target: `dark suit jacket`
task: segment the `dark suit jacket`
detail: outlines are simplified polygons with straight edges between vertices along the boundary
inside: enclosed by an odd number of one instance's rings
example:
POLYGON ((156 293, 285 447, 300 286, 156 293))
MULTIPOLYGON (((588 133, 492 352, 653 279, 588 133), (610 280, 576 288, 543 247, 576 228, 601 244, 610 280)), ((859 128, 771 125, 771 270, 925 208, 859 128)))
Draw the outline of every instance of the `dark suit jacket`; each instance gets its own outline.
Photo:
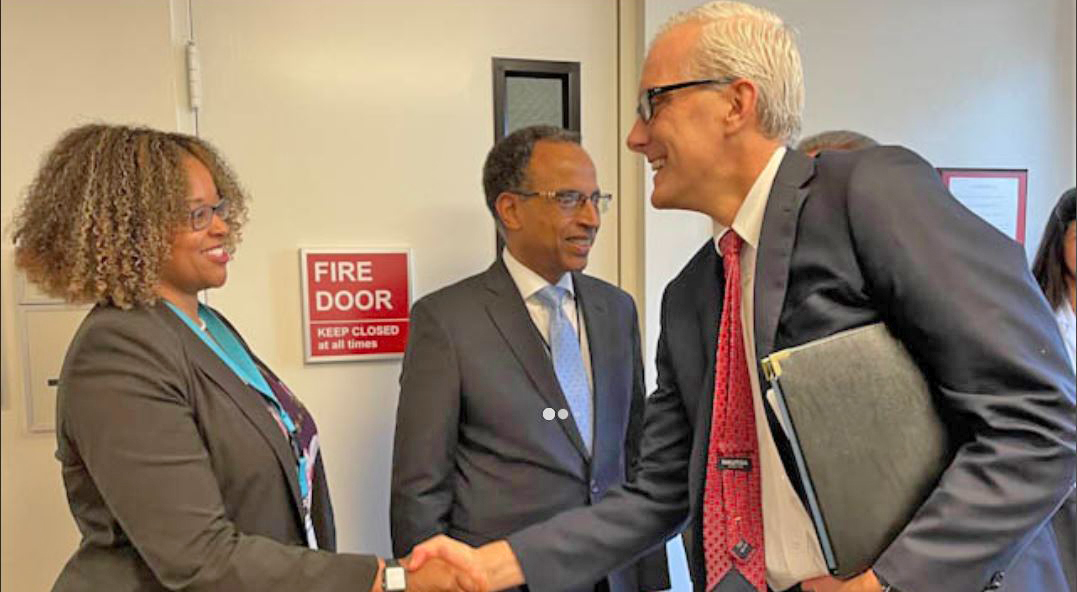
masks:
MULTIPOLYGON (((545 346, 504 263, 499 259, 485 272, 424 297, 413 306, 408 347, 403 366, 394 451, 391 508, 391 526, 394 551, 400 557, 427 538, 441 532, 474 545, 500 539, 525 526, 545 520, 566 509, 588 505, 602 498, 608 489, 625 481, 637 456, 644 401, 637 313, 631 297, 612 285, 578 273, 572 274, 590 348, 594 387, 594 455, 589 459, 574 422, 542 419, 544 408, 568 409, 545 346)), ((612 592, 669 588, 664 546, 645 563, 615 570, 606 570, 557 589, 591 590, 607 574, 612 592)))
POLYGON ((259 393, 244 384, 165 304, 127 311, 100 305, 88 314, 70 345, 59 380, 57 414, 58 454, 71 511, 84 538, 53 587, 57 591, 108 591, 112 592, 174 590, 227 591, 362 591, 370 588, 378 568, 375 557, 331 553, 336 544, 331 504, 320 456, 314 472, 312 516, 322 552, 307 549, 299 511, 300 500, 293 453, 259 393))
MULTIPOLYGON (((1023 250, 949 197, 932 166, 904 148, 885 147, 852 153, 827 153, 814 160, 790 150, 781 164, 765 211, 755 280, 755 334, 758 357, 857 326, 883 320, 906 345, 934 385, 955 442, 955 456, 937 486, 910 523, 878 560, 875 569, 899 589, 917 592, 974 591, 998 586, 1013 563, 1008 589, 1054 590, 1061 585, 1061 569, 1046 524, 1073 485, 1075 474, 1074 382, 1054 320, 1027 268, 1023 250)), ((586 512, 572 512, 509 537, 529 583, 541 590, 548 587, 544 566, 559 565, 582 579, 631 557, 690 518, 689 563, 697 589, 702 589, 701 507, 713 387, 715 343, 721 304, 723 268, 710 240, 667 287, 663 298, 657 359, 658 389, 649 399, 638 478, 586 512), (543 541, 560 539, 556 548, 543 541)), ((872 487, 870 483, 850 483, 850 487, 872 487)))

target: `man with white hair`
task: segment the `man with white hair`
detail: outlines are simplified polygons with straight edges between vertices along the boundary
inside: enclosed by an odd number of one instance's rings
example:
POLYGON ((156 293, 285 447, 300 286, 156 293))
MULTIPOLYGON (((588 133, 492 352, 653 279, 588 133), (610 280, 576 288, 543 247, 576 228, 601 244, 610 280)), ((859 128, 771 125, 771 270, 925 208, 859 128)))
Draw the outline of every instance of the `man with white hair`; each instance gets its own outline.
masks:
MULTIPOLYGON (((649 398, 637 477, 592 506, 569 511, 471 552, 441 538, 420 547, 415 559, 433 555, 481 563, 494 590, 526 581, 534 591, 561 590, 634 558, 687 524, 686 543, 695 590, 724 592, 760 590, 949 592, 991 590, 1060 590, 1066 587, 1048 521, 1072 487, 1076 470, 1074 385, 1060 337, 1028 271, 1022 249, 964 208, 946 192, 930 164, 898 146, 824 153, 814 159, 786 147, 799 132, 804 95, 800 59, 791 31, 772 13, 737 2, 712 2, 672 18, 653 42, 641 74, 639 117, 626 142, 654 168, 653 206, 702 212, 714 219, 714 234, 664 290, 657 360, 657 391, 649 398), (843 582, 828 576, 803 498, 789 444, 760 388, 758 361, 773 352, 880 321, 912 352, 938 396, 953 448, 952 461, 911 521, 866 572, 843 582)), ((850 480, 846 486, 859 490, 880 485, 850 480)))

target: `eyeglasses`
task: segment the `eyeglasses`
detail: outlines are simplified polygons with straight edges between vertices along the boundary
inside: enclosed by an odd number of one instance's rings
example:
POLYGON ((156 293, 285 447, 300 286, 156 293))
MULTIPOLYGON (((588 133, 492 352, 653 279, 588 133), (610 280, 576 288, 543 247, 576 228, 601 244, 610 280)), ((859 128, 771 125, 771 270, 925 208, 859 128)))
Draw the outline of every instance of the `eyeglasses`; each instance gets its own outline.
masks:
POLYGON ((641 92, 638 99, 637 112, 640 119, 648 124, 654 115, 656 105, 655 100, 662 95, 677 90, 696 86, 709 85, 715 85, 722 86, 727 85, 737 80, 737 77, 727 77, 716 79, 702 79, 655 87, 647 89, 641 92))
POLYGON ((226 199, 221 199, 217 204, 213 205, 205 204, 191 210, 189 214, 190 220, 190 225, 193 231, 199 231, 209 227, 211 225, 214 214, 222 220, 228 216, 230 208, 229 203, 226 199))
POLYGON ((565 213, 571 213, 583 206, 585 202, 590 201, 599 213, 606 213, 613 196, 607 193, 602 193, 597 190, 589 195, 575 190, 545 191, 533 191, 513 190, 509 192, 528 198, 538 196, 545 197, 554 201, 565 213))

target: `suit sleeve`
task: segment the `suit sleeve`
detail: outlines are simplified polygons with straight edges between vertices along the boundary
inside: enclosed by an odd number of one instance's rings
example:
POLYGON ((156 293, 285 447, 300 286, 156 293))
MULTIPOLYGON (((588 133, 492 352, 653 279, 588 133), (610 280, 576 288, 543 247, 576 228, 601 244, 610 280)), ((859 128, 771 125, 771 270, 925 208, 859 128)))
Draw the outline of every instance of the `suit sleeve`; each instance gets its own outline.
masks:
POLYGON ((412 309, 410 332, 400 380, 400 392, 395 431, 392 473, 390 519, 392 543, 395 555, 399 557, 407 555, 415 545, 430 537, 447 531, 453 499, 453 478, 460 408, 460 381, 456 354, 447 333, 430 310, 426 301, 420 300, 412 309))
POLYGON ((889 148, 873 151, 858 163, 850 178, 848 212, 856 253, 875 304, 892 331, 905 343, 938 389, 945 415, 955 421, 950 432, 968 433, 939 483, 905 529, 876 562, 875 570, 898 589, 919 592, 984 589, 1023 550, 1054 512, 1073 485, 1076 472, 1074 382, 1054 319, 1028 270, 1023 249, 964 208, 946 192, 932 167, 905 149, 889 148))
MULTIPOLYGON (((529 588, 537 592, 543 592, 586 587, 612 571, 630 563, 675 533, 686 520, 688 513, 688 472, 693 432, 674 378, 664 330, 659 340, 657 389, 647 401, 640 444, 640 455, 634 480, 609 490, 599 503, 564 512, 545 522, 533 525, 509 536, 507 540, 522 568, 529 588)), ((667 314, 664 297, 663 318, 667 314)))
POLYGON ((626 469, 626 482, 634 479, 637 472, 640 459, 640 445, 642 437, 644 414, 646 406, 646 396, 644 382, 644 371, 642 359, 639 328, 635 305, 633 304, 631 310, 632 319, 631 332, 633 367, 633 389, 629 417, 624 445, 626 469))
MULTIPOLYGON (((636 475, 640 458, 640 446, 642 438, 644 414, 647 400, 644 383, 644 368, 642 359, 640 334, 637 311, 634 303, 630 300, 632 350, 633 354, 633 388, 629 420, 626 432, 625 445, 626 481, 632 481, 636 475)), ((637 581, 641 592, 665 591, 671 587, 666 549, 664 542, 642 558, 636 563, 637 581)))
POLYGON ((236 590, 348 592, 370 588, 378 566, 375 557, 315 551, 238 531, 227 515, 209 454, 200 435, 197 414, 188 397, 189 370, 181 347, 172 335, 163 335, 160 327, 129 315, 117 315, 89 327, 76 340, 62 373, 58 413, 62 455, 73 454, 84 464, 105 505, 161 585, 170 590, 231 591, 236 590))

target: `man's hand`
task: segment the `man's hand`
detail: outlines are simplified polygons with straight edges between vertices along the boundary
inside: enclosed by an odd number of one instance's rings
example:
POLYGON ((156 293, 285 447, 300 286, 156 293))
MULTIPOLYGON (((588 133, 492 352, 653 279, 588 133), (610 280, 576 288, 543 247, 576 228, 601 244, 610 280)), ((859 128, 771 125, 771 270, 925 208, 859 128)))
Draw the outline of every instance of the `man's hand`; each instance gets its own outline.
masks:
POLYGON ((431 559, 441 559, 464 571, 480 592, 489 592, 524 585, 525 579, 521 566, 507 541, 501 540, 489 543, 477 549, 443 535, 438 535, 416 546, 412 551, 407 564, 409 571, 420 568, 431 559))
POLYGON ((481 588, 467 573, 440 559, 432 558, 426 560, 420 568, 413 568, 409 562, 405 562, 405 566, 409 571, 407 582, 406 592, 486 592, 485 588, 481 588))
POLYGON ((801 587, 804 592, 882 592, 881 587, 873 571, 870 569, 865 572, 848 580, 840 580, 827 575, 802 582, 801 587))
POLYGON ((481 567, 476 549, 468 545, 450 538, 444 535, 437 535, 414 547, 404 564, 408 571, 414 574, 429 562, 437 560, 448 564, 460 571, 462 576, 466 577, 472 588, 469 592, 489 592, 489 586, 488 579, 485 572, 481 567))

